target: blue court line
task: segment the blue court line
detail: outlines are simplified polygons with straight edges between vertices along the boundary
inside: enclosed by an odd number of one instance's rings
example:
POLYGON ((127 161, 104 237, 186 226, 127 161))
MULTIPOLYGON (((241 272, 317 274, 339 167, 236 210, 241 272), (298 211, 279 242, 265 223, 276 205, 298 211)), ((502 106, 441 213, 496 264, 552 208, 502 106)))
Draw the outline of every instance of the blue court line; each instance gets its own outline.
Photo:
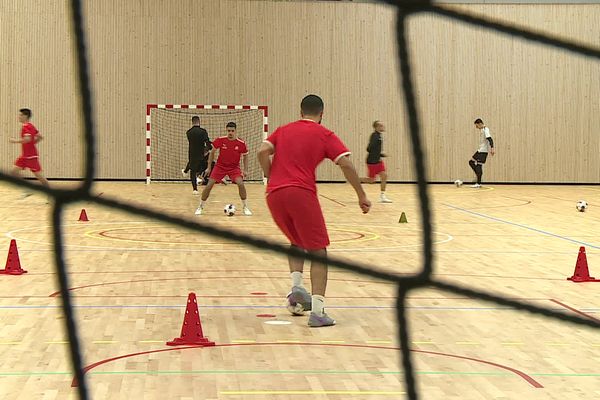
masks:
MULTIPOLYGON (((134 309, 159 308, 168 309, 184 309, 186 305, 74 305, 73 308, 88 309, 125 309, 129 308, 134 309)), ((514 310, 510 307, 449 307, 427 306, 407 306, 406 309, 423 310, 433 310, 446 311, 450 310, 459 311, 473 311, 496 310, 514 310)), ((206 306, 199 306, 200 309, 285 309, 285 306, 251 305, 210 305, 206 306)), ((0 309, 59 309, 63 306, 55 305, 6 305, 0 307, 0 309)), ((328 304, 327 309, 396 309, 396 306, 329 306, 328 304)), ((592 313, 600 312, 600 308, 582 308, 581 311, 592 313)), ((564 310, 563 308, 554 308, 553 310, 559 311, 564 310)))
POLYGON ((494 217, 472 211, 448 204, 444 203, 444 205, 453 209, 457 210, 484 218, 507 224, 515 226, 539 233, 545 235, 557 238, 581 245, 592 248, 596 249, 600 249, 600 247, 592 244, 580 241, 567 237, 524 225, 504 220, 494 217))

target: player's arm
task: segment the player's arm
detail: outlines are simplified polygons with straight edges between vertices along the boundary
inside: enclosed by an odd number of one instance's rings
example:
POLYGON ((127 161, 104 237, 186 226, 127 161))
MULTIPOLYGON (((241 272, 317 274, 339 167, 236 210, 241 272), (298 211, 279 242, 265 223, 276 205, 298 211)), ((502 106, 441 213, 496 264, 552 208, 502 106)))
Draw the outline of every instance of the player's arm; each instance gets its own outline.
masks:
POLYGON ((488 128, 486 128, 484 132, 485 132, 485 136, 490 145, 490 154, 493 156, 495 153, 494 143, 488 128))
POLYGON ((248 153, 246 153, 242 155, 242 160, 243 170, 242 168, 243 176, 245 177, 247 176, 248 166, 248 153))
POLYGON ((371 207, 371 203, 368 199, 363 189, 358 175, 353 164, 349 159, 348 155, 343 155, 337 160, 337 164, 341 169, 346 179, 351 185, 354 189, 358 197, 359 201, 359 205, 363 212, 364 213, 368 213, 371 207))
POLYGON ((217 149, 213 147, 209 155, 207 171, 207 175, 210 175, 210 173, 212 169, 212 162, 213 162, 215 158, 215 154, 217 149))
POLYGON ((268 141, 264 141, 261 146, 258 152, 258 160, 261 167, 263 171, 264 176, 269 179, 270 174, 271 164, 271 160, 270 156, 274 154, 274 145, 268 141))
POLYGON ((27 134, 22 138, 18 139, 12 138, 8 140, 12 143, 23 144, 25 144, 31 142, 32 138, 31 135, 27 134))

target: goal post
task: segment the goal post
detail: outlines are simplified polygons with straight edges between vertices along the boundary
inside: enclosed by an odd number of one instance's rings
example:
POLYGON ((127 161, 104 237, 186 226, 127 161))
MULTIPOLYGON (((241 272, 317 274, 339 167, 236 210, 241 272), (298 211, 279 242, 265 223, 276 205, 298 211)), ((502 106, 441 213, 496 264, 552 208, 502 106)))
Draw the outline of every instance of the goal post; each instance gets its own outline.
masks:
POLYGON ((190 180, 181 173, 188 161, 188 145, 186 133, 192 126, 191 117, 196 116, 200 117, 200 126, 207 130, 211 142, 218 137, 226 135, 226 124, 231 121, 236 123, 238 137, 246 142, 249 152, 247 181, 265 182, 264 176, 257 159, 256 154, 262 142, 268 135, 268 106, 246 105, 147 104, 146 109, 146 185, 153 181, 186 181, 190 180))

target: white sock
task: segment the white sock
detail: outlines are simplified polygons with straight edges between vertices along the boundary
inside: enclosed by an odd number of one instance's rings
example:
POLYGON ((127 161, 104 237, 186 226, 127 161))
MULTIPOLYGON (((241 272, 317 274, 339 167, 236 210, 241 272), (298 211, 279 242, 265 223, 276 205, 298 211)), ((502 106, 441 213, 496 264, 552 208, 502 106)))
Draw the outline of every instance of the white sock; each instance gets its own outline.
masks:
POLYGON ((381 193, 381 197, 385 197, 385 191, 382 191, 381 193))
POLYGON ((296 286, 303 287, 303 273, 298 271, 295 271, 291 273, 292 282, 292 286, 296 286))
POLYGON ((247 203, 247 199, 243 200, 242 199, 243 206, 247 208, 248 207, 247 203))
POLYGON ((316 313, 319 316, 323 316, 325 299, 323 296, 317 295, 312 295, 312 312, 316 313))

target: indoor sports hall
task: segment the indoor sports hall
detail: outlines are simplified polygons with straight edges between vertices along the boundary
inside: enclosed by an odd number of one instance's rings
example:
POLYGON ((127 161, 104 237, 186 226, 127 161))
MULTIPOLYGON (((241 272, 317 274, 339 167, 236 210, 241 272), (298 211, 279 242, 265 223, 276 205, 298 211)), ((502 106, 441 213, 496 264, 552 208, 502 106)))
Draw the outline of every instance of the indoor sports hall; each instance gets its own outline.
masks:
POLYGON ((430 1, 190 0, 84 1, 0 0, 0 231, 0 400, 110 399, 179 400, 299 399, 584 400, 600 398, 600 5, 595 1, 496 0, 430 1))

